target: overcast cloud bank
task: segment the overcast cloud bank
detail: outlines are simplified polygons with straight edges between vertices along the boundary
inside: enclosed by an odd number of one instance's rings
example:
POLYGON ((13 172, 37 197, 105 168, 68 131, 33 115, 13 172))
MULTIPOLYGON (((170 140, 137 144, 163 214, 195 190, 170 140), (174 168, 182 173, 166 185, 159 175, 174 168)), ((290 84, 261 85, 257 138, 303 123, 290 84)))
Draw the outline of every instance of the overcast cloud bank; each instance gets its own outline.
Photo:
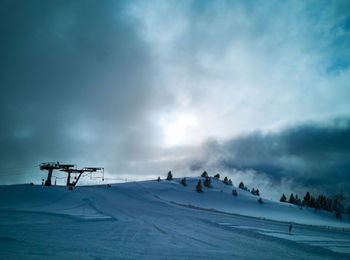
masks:
POLYGON ((0 183, 4 184, 42 180, 37 164, 44 161, 57 161, 77 164, 81 166, 104 166, 111 177, 143 179, 160 175, 172 169, 181 174, 194 174, 193 169, 206 168, 220 171, 242 173, 273 185, 282 181, 287 186, 348 190, 349 155, 350 65, 350 7, 347 1, 219 1, 67 1, 52 2, 34 1, 1 1, 0 6, 0 117, 0 183))

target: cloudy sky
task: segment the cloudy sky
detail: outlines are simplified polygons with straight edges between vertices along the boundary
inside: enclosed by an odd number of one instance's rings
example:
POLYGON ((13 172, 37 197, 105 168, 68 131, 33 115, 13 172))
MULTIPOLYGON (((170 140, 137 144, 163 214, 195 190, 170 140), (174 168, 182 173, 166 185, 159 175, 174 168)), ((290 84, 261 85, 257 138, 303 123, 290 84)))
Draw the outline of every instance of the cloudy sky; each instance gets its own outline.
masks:
POLYGON ((75 163, 79 166, 104 166, 110 181, 127 178, 136 180, 164 176, 170 168, 175 175, 195 176, 205 170, 230 176, 236 182, 242 180, 251 185, 257 185, 267 194, 276 199, 282 188, 288 191, 311 189, 330 193, 350 189, 350 7, 348 1, 83 1, 4 1, 0 1, 0 114, 0 184, 22 183, 30 181, 41 182, 42 175, 37 166, 40 162, 51 161, 75 163))

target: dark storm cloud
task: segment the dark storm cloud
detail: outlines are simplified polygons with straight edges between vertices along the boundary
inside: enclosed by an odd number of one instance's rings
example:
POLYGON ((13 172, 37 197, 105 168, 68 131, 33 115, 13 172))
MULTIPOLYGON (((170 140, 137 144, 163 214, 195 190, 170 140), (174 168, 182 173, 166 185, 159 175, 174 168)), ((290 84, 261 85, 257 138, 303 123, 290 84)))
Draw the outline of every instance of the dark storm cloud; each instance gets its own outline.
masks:
MULTIPOLYGON (((0 141, 0 167, 2 176, 7 174, 7 168, 31 165, 46 160, 55 160, 105 163, 130 154, 133 146, 125 143, 125 139, 131 139, 134 143, 147 136, 149 140, 153 138, 150 124, 147 120, 148 113, 163 101, 154 100, 158 94, 151 84, 154 72, 148 49, 137 35, 134 22, 125 15, 124 1, 1 1, 0 6, 0 85, 1 89, 0 104, 1 108, 0 141)), ((139 144, 138 151, 143 148, 139 144)))
POLYGON ((278 132, 267 132, 269 133, 256 132, 229 140, 221 142, 213 140, 207 143, 203 148, 207 154, 202 158, 197 158, 196 163, 192 167, 197 168, 204 168, 219 169, 223 171, 235 170, 242 172, 252 170, 257 173, 261 173, 275 183, 280 183, 286 179, 304 187, 312 187, 317 189, 321 192, 335 192, 343 189, 346 193, 350 185, 350 118, 338 118, 326 123, 311 122, 287 128, 278 132))

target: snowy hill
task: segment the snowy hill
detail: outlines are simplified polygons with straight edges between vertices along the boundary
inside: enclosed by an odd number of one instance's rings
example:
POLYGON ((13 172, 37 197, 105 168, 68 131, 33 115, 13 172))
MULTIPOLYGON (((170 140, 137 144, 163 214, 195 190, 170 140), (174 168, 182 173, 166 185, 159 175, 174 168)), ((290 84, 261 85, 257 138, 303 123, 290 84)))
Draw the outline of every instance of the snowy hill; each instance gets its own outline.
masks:
POLYGON ((187 258, 211 258, 216 257, 229 259, 233 256, 240 258, 252 258, 263 250, 268 252, 262 258, 272 259, 305 257, 319 259, 339 258, 350 257, 350 220, 346 217, 342 220, 337 220, 332 213, 305 208, 301 209, 294 205, 271 201, 263 198, 263 205, 257 202, 258 197, 246 191, 236 188, 239 196, 232 196, 232 187, 212 178, 212 188, 203 187, 203 193, 198 193, 194 190, 199 178, 187 178, 187 188, 180 184, 180 180, 166 181, 149 181, 115 184, 109 187, 105 185, 76 187, 71 191, 64 186, 38 186, 22 185, 0 186, 0 249, 5 256, 37 259, 49 256, 53 258, 70 257, 83 259, 104 257, 117 258, 187 258), (288 222, 299 223, 304 225, 293 224, 292 236, 288 234, 288 222))
MULTIPOLYGON (((154 182, 140 182, 139 185, 142 185, 147 191, 160 198, 166 201, 179 203, 183 205, 189 205, 197 207, 242 215, 280 221, 297 223, 302 224, 315 225, 331 227, 346 228, 350 229, 350 222, 345 216, 344 220, 335 219, 334 214, 323 210, 317 212, 313 209, 306 207, 299 207, 295 205, 268 200, 263 198, 263 205, 257 202, 259 197, 254 195, 247 191, 225 184, 221 181, 215 178, 211 178, 211 188, 203 187, 203 193, 199 194, 194 190, 199 178, 187 178, 187 187, 182 186, 179 179, 170 182, 164 181, 163 185, 154 185, 154 182), (232 196, 232 188, 236 189, 238 196, 232 196)), ((204 178, 200 178, 203 184, 204 178)))

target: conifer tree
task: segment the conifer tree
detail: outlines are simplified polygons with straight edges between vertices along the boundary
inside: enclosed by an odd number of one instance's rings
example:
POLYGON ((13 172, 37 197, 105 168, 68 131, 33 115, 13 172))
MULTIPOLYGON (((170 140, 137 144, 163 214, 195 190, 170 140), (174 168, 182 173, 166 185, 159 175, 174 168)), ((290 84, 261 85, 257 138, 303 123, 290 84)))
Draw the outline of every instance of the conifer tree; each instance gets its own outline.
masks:
POLYGON ((199 180, 196 187, 196 191, 199 193, 203 192, 202 189, 202 187, 201 180, 199 180))
POLYGON ((300 206, 301 206, 301 201, 297 194, 296 195, 294 200, 294 204, 300 206))
POLYGON ((243 182, 240 182, 239 187, 240 189, 244 189, 245 187, 243 182))
POLYGON ((171 171, 169 171, 167 176, 166 180, 171 181, 173 179, 173 175, 172 175, 171 171))
POLYGON ((210 177, 206 177, 205 181, 204 182, 204 186, 209 187, 210 187, 211 182, 210 177))
POLYGON ((336 213, 335 213, 337 218, 341 218, 341 214, 345 213, 344 212, 344 207, 342 203, 341 202, 342 199, 338 197, 336 196, 338 195, 336 195, 333 201, 332 207, 333 209, 336 213))
POLYGON ((310 194, 311 193, 307 192, 303 200, 302 205, 306 206, 310 206, 310 194))
POLYGON ((227 184, 228 183, 228 179, 226 175, 223 181, 223 183, 227 184))
POLYGON ((289 197, 288 203, 289 203, 293 204, 295 200, 294 197, 293 193, 290 195, 290 199, 289 197))
POLYGON ((320 210, 322 208, 321 205, 320 197, 319 195, 316 201, 315 199, 315 208, 316 210, 320 210))
POLYGON ((261 196, 258 200, 259 203, 262 204, 263 204, 263 202, 261 196))
POLYGON ((332 212, 332 199, 326 198, 325 205, 325 210, 332 212))
POLYGON ((207 172, 205 171, 204 171, 201 176, 205 178, 209 177, 208 176, 207 172))
POLYGON ((316 208, 316 202, 315 198, 311 196, 310 199, 309 207, 310 206, 312 208, 316 208))
POLYGON ((161 180, 160 176, 159 178, 158 176, 157 181, 160 182, 161 180))
POLYGON ((237 192, 234 188, 232 191, 232 195, 235 196, 237 196, 237 192))
POLYGON ((280 202, 286 202, 286 198, 285 194, 282 194, 281 199, 280 197, 280 202))
POLYGON ((219 173, 215 175, 214 178, 220 179, 220 174, 219 173))
POLYGON ((319 195, 316 202, 317 206, 319 206, 320 209, 325 209, 326 211, 326 197, 323 195, 319 195))
POLYGON ((259 189, 256 189, 256 195, 259 196, 260 196, 260 194, 259 189))

